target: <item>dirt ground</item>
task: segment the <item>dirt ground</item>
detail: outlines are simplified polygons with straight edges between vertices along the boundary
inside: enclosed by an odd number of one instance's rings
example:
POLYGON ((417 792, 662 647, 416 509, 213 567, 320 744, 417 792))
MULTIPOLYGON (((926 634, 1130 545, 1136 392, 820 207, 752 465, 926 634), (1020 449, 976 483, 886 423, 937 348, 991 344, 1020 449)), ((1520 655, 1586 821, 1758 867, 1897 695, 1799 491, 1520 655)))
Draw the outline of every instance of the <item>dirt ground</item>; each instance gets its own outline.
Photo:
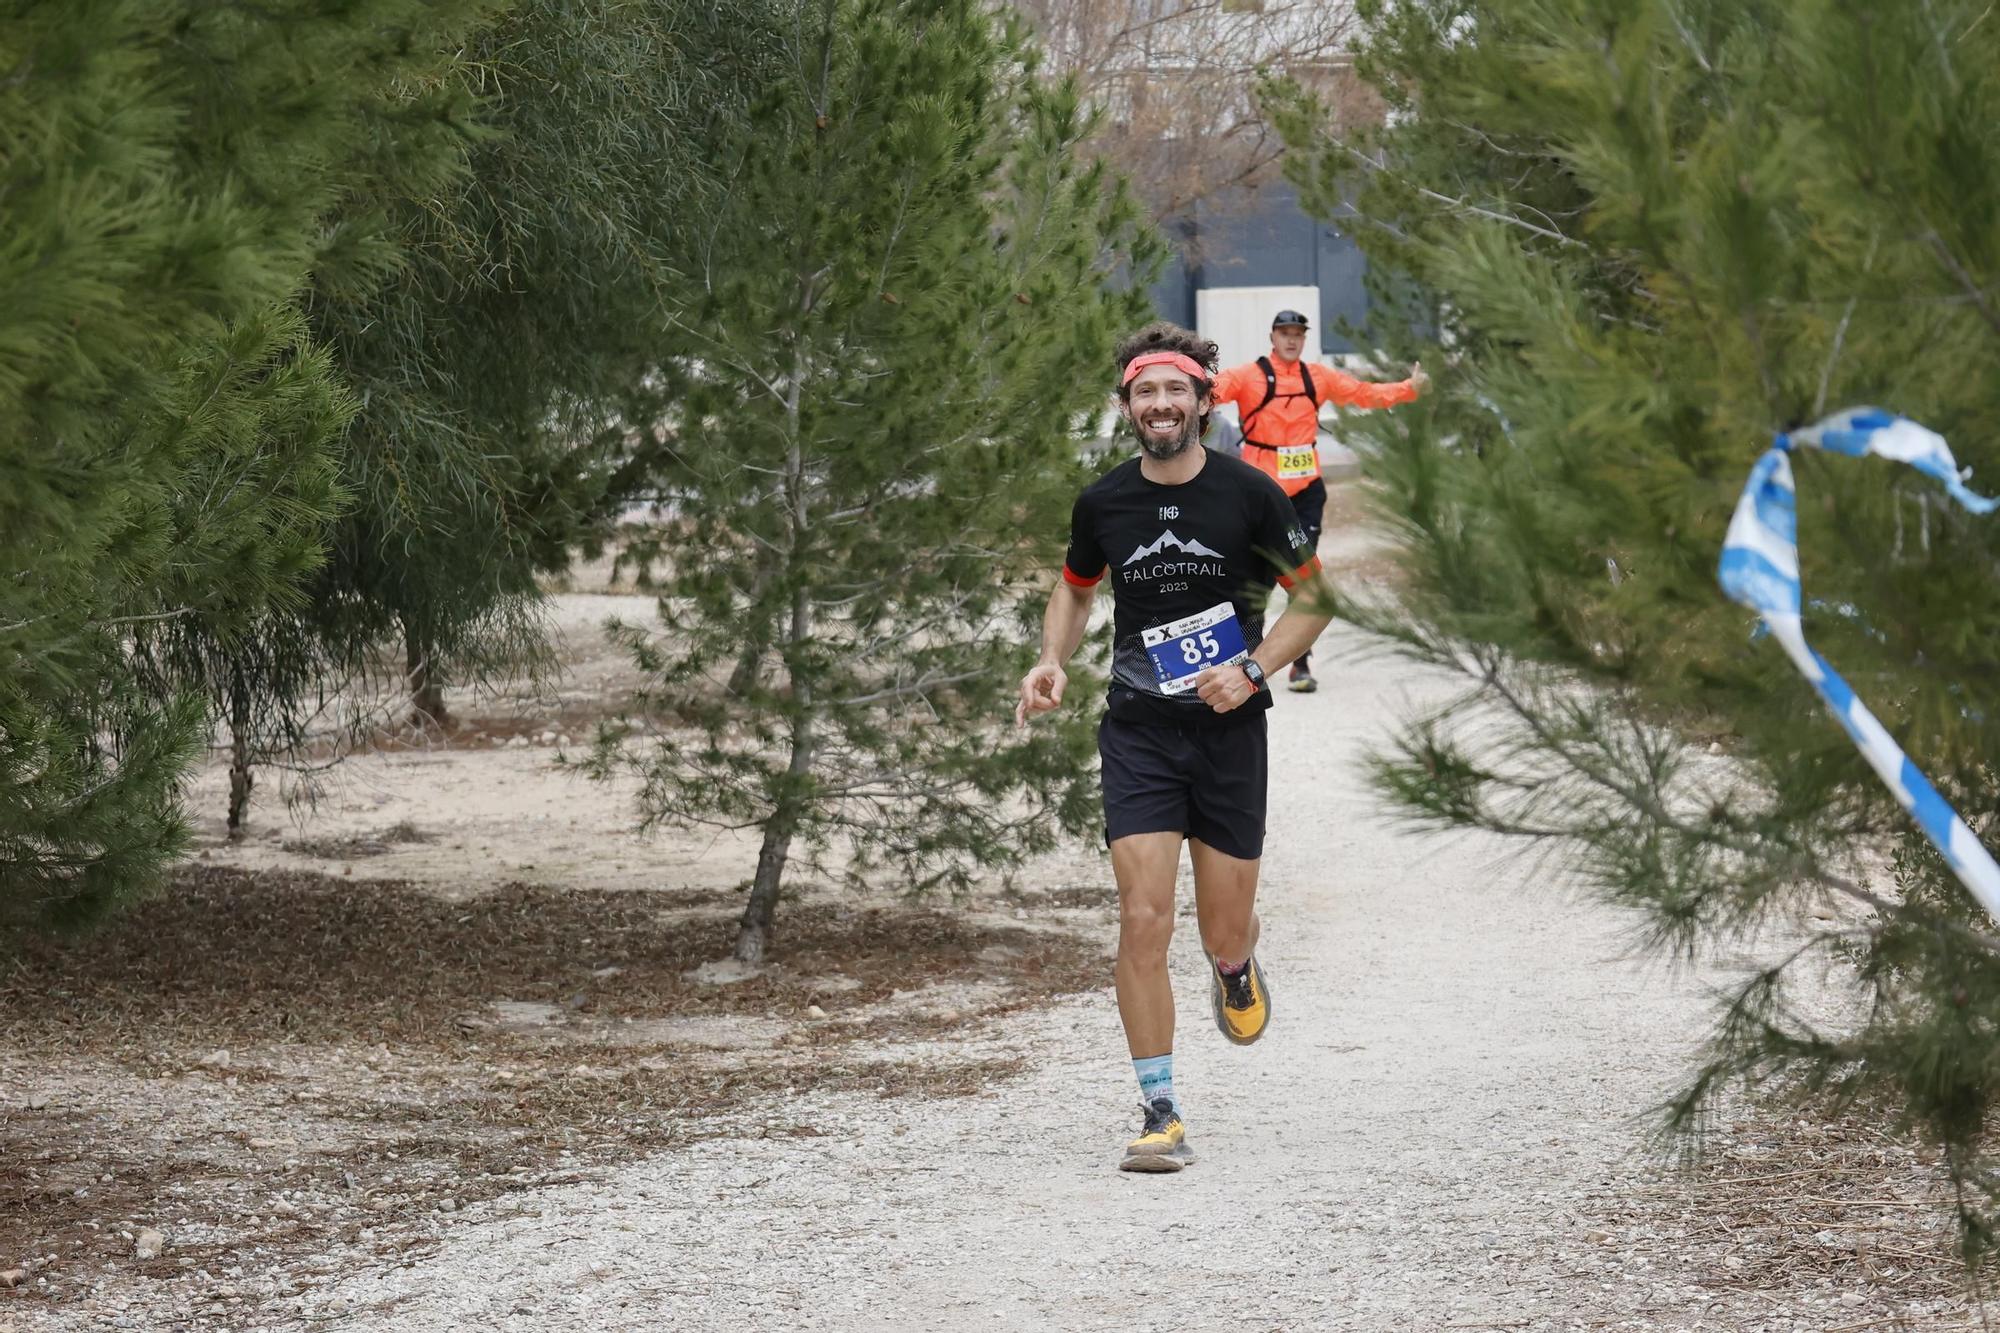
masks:
MULTIPOLYGON (((1924 1155, 1858 1121, 1827 1126, 1740 1107, 1718 1123, 1701 1164, 1683 1171, 1651 1149, 1644 1111, 1670 1089, 1706 1029, 1709 986, 1752 959, 1676 976, 1633 958, 1623 921, 1488 841, 1399 832, 1364 788, 1357 760, 1400 712, 1451 687, 1331 633, 1318 696, 1280 698, 1273 724, 1274 802, 1263 906, 1277 1020, 1264 1043, 1239 1051, 1212 1032, 1191 913, 1175 941, 1181 1083, 1199 1163, 1175 1178, 1112 1171, 1137 1114, 1108 984, 1114 906, 1102 853, 1079 847, 955 906, 808 888, 786 907, 772 963, 754 972, 723 961, 755 849, 740 836, 634 835, 630 794, 557 769, 635 679, 601 632, 607 617, 651 618, 652 604, 580 572, 552 604, 570 670, 548 693, 454 697, 448 734, 397 737, 327 774, 313 802, 267 773, 244 842, 223 837, 224 774, 212 767, 195 786, 199 851, 167 894, 91 939, 40 944, 0 969, 0 1329, 138 1329, 751 1329, 1946 1330, 1981 1326, 1949 1256, 1949 1232, 1924 1155)), ((1337 487, 1323 552, 1337 575, 1379 577, 1380 552, 1353 530, 1354 494, 1337 487)))

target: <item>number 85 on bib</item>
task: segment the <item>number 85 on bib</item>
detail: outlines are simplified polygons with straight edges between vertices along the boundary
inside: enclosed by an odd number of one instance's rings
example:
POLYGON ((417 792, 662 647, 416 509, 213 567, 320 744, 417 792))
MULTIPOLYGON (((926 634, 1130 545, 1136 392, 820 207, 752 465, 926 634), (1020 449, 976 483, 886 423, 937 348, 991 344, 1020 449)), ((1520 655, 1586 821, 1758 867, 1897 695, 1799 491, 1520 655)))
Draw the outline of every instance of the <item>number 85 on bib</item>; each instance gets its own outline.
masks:
POLYGON ((1142 631, 1142 641, 1164 694, 1174 696, 1195 690, 1199 673, 1213 666, 1235 664, 1250 656, 1234 607, 1225 602, 1195 615, 1142 631))

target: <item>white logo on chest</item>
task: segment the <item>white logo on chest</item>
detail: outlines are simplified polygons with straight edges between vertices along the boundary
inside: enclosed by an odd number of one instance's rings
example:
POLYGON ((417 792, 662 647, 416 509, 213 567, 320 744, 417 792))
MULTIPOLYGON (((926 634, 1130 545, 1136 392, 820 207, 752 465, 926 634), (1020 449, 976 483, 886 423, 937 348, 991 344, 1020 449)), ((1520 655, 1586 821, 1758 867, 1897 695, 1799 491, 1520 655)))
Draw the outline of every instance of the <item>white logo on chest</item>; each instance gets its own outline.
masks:
POLYGON ((1158 556, 1169 547, 1186 555, 1207 557, 1219 560, 1224 558, 1221 553, 1207 547, 1195 539, 1182 540, 1168 529, 1151 544, 1139 547, 1123 563, 1128 566, 1142 560, 1158 556))

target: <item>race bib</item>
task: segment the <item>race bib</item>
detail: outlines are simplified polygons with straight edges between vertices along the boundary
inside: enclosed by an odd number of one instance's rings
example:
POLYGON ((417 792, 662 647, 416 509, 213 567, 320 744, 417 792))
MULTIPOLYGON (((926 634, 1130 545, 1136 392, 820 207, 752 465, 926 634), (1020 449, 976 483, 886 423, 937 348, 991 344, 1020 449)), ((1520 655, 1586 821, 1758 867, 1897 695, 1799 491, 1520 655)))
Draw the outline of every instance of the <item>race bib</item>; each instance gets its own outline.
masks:
POLYGON ((1233 605, 1225 602, 1195 615, 1143 631, 1141 638, 1164 694, 1172 696, 1194 691, 1199 673, 1211 666, 1235 664, 1250 656, 1233 605))
POLYGON ((1281 447, 1277 449, 1277 477, 1282 480, 1293 480, 1318 476, 1319 470, 1316 445, 1309 444, 1295 447, 1281 447))

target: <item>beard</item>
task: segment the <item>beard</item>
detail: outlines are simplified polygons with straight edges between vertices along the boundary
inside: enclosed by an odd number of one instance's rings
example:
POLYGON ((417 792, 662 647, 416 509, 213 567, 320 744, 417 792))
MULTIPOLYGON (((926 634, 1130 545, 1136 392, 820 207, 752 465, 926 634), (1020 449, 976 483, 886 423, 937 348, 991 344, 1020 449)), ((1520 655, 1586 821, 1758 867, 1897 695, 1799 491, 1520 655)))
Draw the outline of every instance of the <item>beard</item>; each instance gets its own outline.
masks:
POLYGON ((1198 443, 1202 432, 1199 414, 1189 413, 1183 415, 1179 429, 1164 436, 1146 427, 1135 417, 1130 422, 1142 452, 1156 461, 1169 461, 1179 456, 1198 443))

